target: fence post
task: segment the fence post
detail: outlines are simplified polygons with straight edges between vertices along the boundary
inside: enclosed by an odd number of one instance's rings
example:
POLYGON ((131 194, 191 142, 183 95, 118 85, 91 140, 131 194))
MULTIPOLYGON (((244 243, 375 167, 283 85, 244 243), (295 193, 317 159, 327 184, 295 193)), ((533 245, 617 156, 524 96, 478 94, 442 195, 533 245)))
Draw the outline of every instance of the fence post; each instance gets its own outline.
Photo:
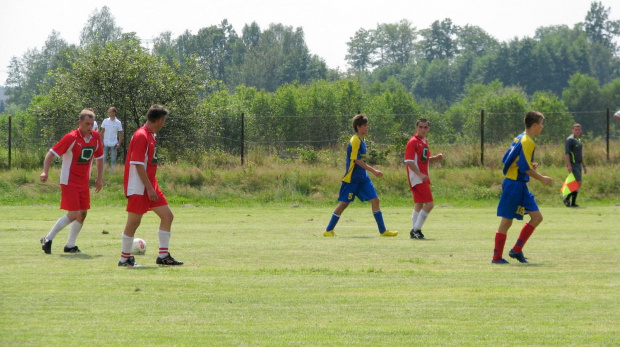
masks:
POLYGON ((611 161, 610 160, 609 146, 610 138, 610 111, 608 107, 607 109, 606 116, 607 114, 606 121, 606 150, 607 162, 611 161))
POLYGON ((12 141, 12 116, 9 116, 8 121, 8 170, 11 170, 11 165, 12 149, 12 145, 11 147, 12 141))
POLYGON ((481 123, 480 121, 481 127, 481 166, 484 166, 484 129, 485 125, 484 110, 481 110, 481 123))
POLYGON ((244 120, 244 113, 242 113, 241 116, 241 127, 240 146, 240 150, 241 166, 245 165, 244 164, 244 120))

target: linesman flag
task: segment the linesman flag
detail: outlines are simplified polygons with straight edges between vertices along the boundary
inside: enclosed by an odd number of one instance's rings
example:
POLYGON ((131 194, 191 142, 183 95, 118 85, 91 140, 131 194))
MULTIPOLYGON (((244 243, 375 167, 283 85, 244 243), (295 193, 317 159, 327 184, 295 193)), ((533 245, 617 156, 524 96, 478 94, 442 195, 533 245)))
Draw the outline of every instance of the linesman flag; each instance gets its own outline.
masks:
POLYGON ((571 171, 567 177, 561 188, 561 192, 564 197, 573 192, 579 189, 579 185, 575 178, 574 174, 571 171))

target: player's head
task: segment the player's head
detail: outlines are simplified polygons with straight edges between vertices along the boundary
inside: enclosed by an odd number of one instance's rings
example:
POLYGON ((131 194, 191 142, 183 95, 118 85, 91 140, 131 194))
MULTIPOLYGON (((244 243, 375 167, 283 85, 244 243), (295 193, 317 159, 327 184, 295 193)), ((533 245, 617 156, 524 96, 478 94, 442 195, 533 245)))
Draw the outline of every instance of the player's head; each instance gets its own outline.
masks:
POLYGON ((423 118, 421 118, 417 120, 416 125, 416 132, 420 138, 425 139, 430 129, 430 123, 427 119, 423 118))
POLYGON ((352 123, 353 128, 356 133, 358 133, 358 128, 364 125, 368 124, 368 120, 366 116, 363 114, 356 114, 358 115, 354 116, 352 123))
POLYGON ((427 119, 423 118, 419 118, 421 119, 418 119, 416 123, 416 127, 420 126, 421 123, 426 123, 430 128, 430 123, 427 119))
POLYGON ((151 106, 147 112, 147 121, 154 124, 154 131, 157 132, 163 127, 166 118, 169 114, 169 112, 164 105, 155 104, 151 106))
POLYGON ((147 120, 152 121, 150 122, 155 122, 169 115, 169 112, 164 105, 157 105, 152 105, 147 112, 147 120))
POLYGON ((530 129, 534 124, 538 124, 542 125, 542 123, 545 117, 544 116, 541 112, 537 111, 529 111, 525 116, 524 121, 526 129, 530 129))
POLYGON ((95 115, 92 108, 88 108, 90 109, 85 109, 80 112, 78 120, 78 126, 83 136, 87 136, 91 133, 94 123, 95 115))
POLYGON ((110 106, 112 107, 109 107, 108 111, 107 111, 109 116, 112 117, 116 117, 117 110, 116 109, 114 106, 110 106))
POLYGON ((573 134, 575 137, 579 137, 580 136, 582 132, 582 128, 580 124, 579 123, 575 123, 574 125, 573 123, 572 130, 573 134))
POLYGON ((92 108, 87 108, 89 109, 84 109, 80 112, 79 116, 79 120, 82 121, 86 119, 87 118, 89 118, 94 121, 95 117, 95 116, 94 112, 92 108))

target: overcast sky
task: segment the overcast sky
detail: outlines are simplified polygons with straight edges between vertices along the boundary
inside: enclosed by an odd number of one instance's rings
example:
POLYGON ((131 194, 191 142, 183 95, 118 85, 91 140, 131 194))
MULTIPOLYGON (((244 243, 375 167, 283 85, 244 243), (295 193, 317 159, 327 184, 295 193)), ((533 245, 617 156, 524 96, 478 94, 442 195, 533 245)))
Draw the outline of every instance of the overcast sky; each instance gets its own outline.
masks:
MULTIPOLYGON (((307 45, 311 52, 324 59, 330 68, 346 69, 345 57, 347 49, 346 44, 359 28, 374 29, 378 23, 396 23, 403 19, 410 20, 418 30, 428 28, 433 21, 450 18, 455 25, 463 26, 467 24, 479 26, 500 41, 506 41, 516 37, 532 37, 537 27, 565 24, 571 26, 584 20, 592 0, 382 0, 378 1, 358 0, 315 0, 311 1, 279 0, 180 0, 174 1, 146 0, 2 0, 0 7, 0 85, 5 85, 10 59, 14 56, 21 57, 27 49, 35 48, 40 49, 54 29, 70 44, 78 44, 81 30, 95 10, 107 5, 123 32, 136 32, 141 39, 151 39, 166 31, 171 31, 175 39, 187 29, 195 34, 202 28, 219 24, 226 18, 240 36, 244 25, 254 21, 264 30, 272 23, 281 23, 288 26, 303 28, 307 45)), ((620 19, 620 4, 618 0, 601 0, 606 9, 611 7, 610 19, 620 19)))

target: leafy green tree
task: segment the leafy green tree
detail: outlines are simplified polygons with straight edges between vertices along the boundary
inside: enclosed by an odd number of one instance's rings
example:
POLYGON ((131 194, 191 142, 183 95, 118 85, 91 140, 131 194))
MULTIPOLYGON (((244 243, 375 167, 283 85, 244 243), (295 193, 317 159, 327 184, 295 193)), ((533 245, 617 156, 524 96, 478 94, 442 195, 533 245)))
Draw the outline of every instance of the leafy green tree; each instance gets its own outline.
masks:
POLYGON ((372 64, 373 55, 375 51, 375 48, 373 44, 373 31, 361 28, 354 35, 347 44, 347 54, 345 58, 349 65, 354 69, 358 71, 367 71, 372 64))
POLYGON ((76 54, 76 48, 68 45, 66 41, 60 37, 59 32, 53 31, 52 32, 41 49, 30 49, 20 58, 13 57, 10 63, 8 77, 6 82, 7 86, 6 94, 9 98, 9 103, 18 105, 22 108, 26 108, 35 95, 39 94, 42 86, 54 84, 53 78, 47 73, 58 68, 70 68, 72 60, 76 54))
POLYGON ((422 54, 427 61, 431 61, 435 59, 453 58, 458 53, 457 38, 458 27, 453 25, 452 20, 447 18, 442 21, 436 21, 432 23, 430 28, 421 30, 421 35, 424 39, 419 43, 422 54))
POLYGON ((227 68, 231 65, 233 56, 233 49, 238 36, 232 27, 225 18, 218 26, 212 26, 200 29, 195 37, 193 37, 193 46, 200 62, 209 69, 209 78, 227 82, 227 68))
POLYGON ((496 51, 499 47, 499 42, 480 27, 474 26, 468 24, 462 27, 455 27, 456 35, 456 50, 461 54, 471 54, 475 56, 481 56, 496 51))
POLYGON ((593 132, 595 136, 603 135, 605 126, 603 121, 595 121, 603 116, 604 101, 600 86, 595 78, 584 74, 577 73, 571 77, 568 87, 562 92, 562 99, 567 106, 570 112, 575 114, 574 118, 577 123, 587 124, 591 125, 588 128, 593 132))
POLYGON ((536 140, 537 143, 561 143, 567 137, 574 122, 573 116, 568 111, 568 109, 564 103, 558 96, 551 92, 540 91, 535 93, 532 97, 529 106, 529 110, 536 110, 541 112, 545 115, 544 126, 544 130, 536 140))
MULTIPOLYGON (((299 28, 295 29, 281 24, 271 24, 268 29, 258 34, 256 30, 258 26, 254 25, 244 28, 243 35, 241 39, 246 45, 243 57, 237 59, 241 64, 236 78, 232 84, 242 84, 272 91, 277 90, 279 86, 289 83, 298 82, 304 84, 316 79, 321 79, 327 77, 327 68, 324 61, 315 55, 310 55, 305 42, 303 30, 299 28)), ((237 48, 237 52, 243 51, 237 48)))
POLYGON ((387 24, 379 24, 373 32, 373 40, 375 47, 375 51, 378 56, 372 64, 376 66, 383 66, 393 64, 400 64, 405 65, 414 61, 415 51, 415 40, 418 36, 416 29, 409 20, 402 19, 399 23, 387 24))
POLYGON ((158 103, 167 105, 172 112, 168 126, 163 129, 161 136, 162 141, 170 141, 169 149, 178 153, 188 150, 198 145, 191 141, 196 138, 189 135, 196 133, 198 121, 196 117, 192 117, 200 88, 205 86, 205 81, 201 81, 198 68, 187 69, 181 74, 177 66, 176 70, 147 53, 137 40, 130 39, 115 43, 109 43, 104 47, 92 46, 82 52, 70 70, 58 69, 54 76, 56 83, 41 94, 28 110, 39 119, 48 121, 38 125, 44 130, 47 139, 56 140, 75 125, 76 116, 82 108, 92 107, 97 114, 103 114, 111 104, 116 106, 120 119, 125 121, 124 127, 126 132, 130 134, 145 121, 144 117, 150 105, 158 103), (184 116, 183 121, 176 121, 174 114, 184 116), (181 138, 187 139, 183 141, 176 141, 181 138))
POLYGON ((107 6, 103 6, 100 11, 95 9, 87 21, 86 26, 82 29, 80 37, 80 46, 85 47, 95 45, 103 47, 109 42, 112 42, 121 38, 122 28, 116 26, 116 22, 114 17, 107 6))
POLYGON ((612 114, 613 113, 618 110, 620 110, 620 78, 617 78, 610 82, 611 83, 605 84, 602 88, 602 92, 604 100, 605 107, 611 109, 612 114))
POLYGON ((584 28, 589 41, 594 44, 599 44, 604 47, 608 48, 612 51, 616 51, 616 44, 614 41, 615 37, 620 34, 620 20, 609 20, 609 14, 611 10, 610 8, 605 8, 601 2, 592 1, 589 11, 586 16, 584 24, 584 28))
POLYGON ((154 39, 153 44, 153 54, 161 60, 165 62, 169 65, 173 65, 175 58, 178 62, 180 60, 176 49, 174 40, 172 37, 172 32, 168 31, 160 33, 160 35, 154 39))
POLYGON ((585 35, 582 31, 575 29, 571 29, 566 26, 562 25, 558 26, 542 27, 536 30, 535 40, 539 42, 534 50, 533 55, 537 65, 536 77, 529 78, 526 90, 530 93, 540 90, 550 90, 560 96, 562 90, 568 86, 568 81, 575 72, 586 73, 590 72, 590 66, 589 47, 585 35))

